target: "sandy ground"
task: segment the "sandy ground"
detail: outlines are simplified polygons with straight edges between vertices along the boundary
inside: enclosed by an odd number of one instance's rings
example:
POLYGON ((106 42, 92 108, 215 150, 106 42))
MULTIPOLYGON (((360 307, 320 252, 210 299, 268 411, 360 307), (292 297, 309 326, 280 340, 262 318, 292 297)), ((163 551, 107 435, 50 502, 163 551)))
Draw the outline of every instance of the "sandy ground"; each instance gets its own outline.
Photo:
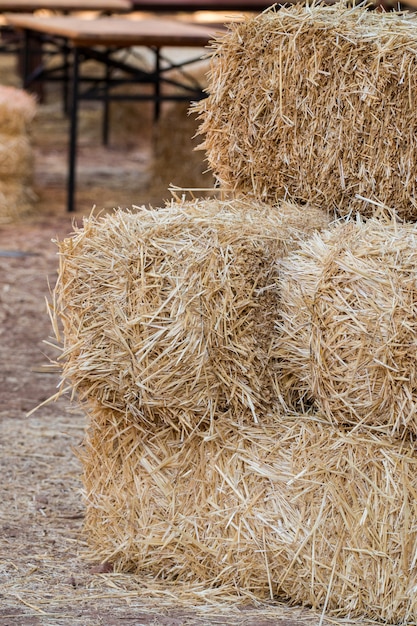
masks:
MULTIPOLYGON (((93 206, 106 210, 138 204, 161 206, 170 182, 186 187, 207 186, 211 179, 204 175, 203 157, 194 155, 190 146, 190 124, 182 107, 169 111, 167 126, 159 124, 160 142, 156 147, 149 106, 129 105, 114 111, 111 145, 106 149, 99 143, 100 109, 86 106, 81 119, 79 170, 76 213, 65 212, 66 148, 68 124, 62 113, 58 93, 52 91, 40 108, 33 127, 33 143, 36 157, 34 187, 38 198, 32 215, 0 226, 0 314, 1 376, 0 399, 0 626, 45 625, 98 626, 134 625, 175 626, 188 625, 297 626, 329 624, 305 609, 276 604, 243 605, 200 589, 179 590, 158 585, 154 580, 105 572, 106 568, 86 558, 82 531, 83 505, 79 465, 75 451, 82 441, 85 424, 85 416, 64 397, 31 412, 56 392, 60 376, 51 363, 60 352, 55 346, 46 306, 56 279, 58 262, 55 240, 70 236, 74 221, 80 225, 84 215, 89 215, 93 206), (156 155, 165 159, 163 167, 158 166, 156 155)), ((2 78, 18 83, 12 67, 3 68, 2 78)))

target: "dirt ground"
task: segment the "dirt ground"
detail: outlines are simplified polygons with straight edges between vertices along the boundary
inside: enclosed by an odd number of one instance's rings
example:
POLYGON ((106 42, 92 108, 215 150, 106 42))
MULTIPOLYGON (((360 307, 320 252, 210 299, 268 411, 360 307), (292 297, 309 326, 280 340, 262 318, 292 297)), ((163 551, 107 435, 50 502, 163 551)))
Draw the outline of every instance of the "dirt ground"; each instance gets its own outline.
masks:
MULTIPOLYGON (((32 138, 36 157, 34 187, 38 198, 33 215, 0 226, 0 343, 1 347, 0 432, 0 626, 37 625, 105 626, 128 625, 180 626, 184 625, 301 626, 329 623, 305 609, 275 604, 243 605, 231 600, 223 600, 202 589, 191 589, 178 595, 175 589, 159 586, 153 580, 106 572, 106 568, 87 560, 82 532, 83 510, 79 465, 74 449, 81 443, 85 426, 85 416, 65 397, 32 411, 56 392, 60 374, 49 363, 60 353, 55 347, 46 302, 56 279, 58 263, 56 240, 69 236, 75 222, 80 225, 93 208, 109 210, 139 204, 156 204, 171 196, 167 191, 168 182, 185 186, 206 186, 211 181, 203 173, 203 159, 192 154, 186 131, 181 125, 185 109, 178 106, 175 127, 179 129, 179 137, 171 131, 167 144, 172 154, 165 157, 164 174, 175 180, 161 179, 155 168, 155 144, 152 133, 151 112, 147 104, 123 106, 113 112, 112 140, 108 148, 102 147, 99 135, 100 109, 86 105, 80 124, 80 152, 76 213, 65 212, 66 148, 68 124, 61 110, 59 93, 53 90, 39 107, 32 138), (178 159, 180 149, 186 157, 178 159)), ((11 60, 2 59, 2 82, 19 83, 11 60)))

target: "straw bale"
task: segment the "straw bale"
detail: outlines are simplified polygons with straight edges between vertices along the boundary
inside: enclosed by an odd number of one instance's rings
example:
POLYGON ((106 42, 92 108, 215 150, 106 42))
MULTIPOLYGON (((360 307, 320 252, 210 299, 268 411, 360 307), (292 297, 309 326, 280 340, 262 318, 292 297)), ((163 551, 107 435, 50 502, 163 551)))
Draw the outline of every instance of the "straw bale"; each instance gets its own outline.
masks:
POLYGON ((413 224, 400 225, 393 221, 374 218, 367 221, 337 223, 326 231, 314 235, 297 250, 281 263, 280 282, 282 307, 279 320, 281 372, 280 383, 283 397, 289 406, 314 403, 330 422, 353 425, 395 435, 401 435, 406 432, 417 434, 417 373, 415 356, 417 344, 417 226, 413 224))
POLYGON ((234 419, 257 421, 266 417, 277 398, 273 349, 275 317, 278 304, 276 260, 298 244, 300 238, 327 224, 322 212, 312 210, 307 218, 304 210, 284 202, 277 208, 237 199, 229 202, 210 199, 169 205, 156 210, 142 207, 133 212, 120 210, 103 218, 89 218, 74 235, 59 244, 61 264, 55 295, 55 317, 62 320, 64 332, 64 351, 62 357, 63 381, 68 381, 81 400, 99 402, 115 411, 149 423, 162 421, 187 430, 217 418, 232 415, 234 419))
POLYGON ((417 617, 416 576, 417 534, 415 524, 417 512, 417 457, 411 444, 372 434, 364 435, 331 427, 317 417, 305 415, 279 416, 271 426, 241 425, 220 421, 209 432, 196 431, 185 437, 170 427, 152 430, 98 406, 90 411, 90 425, 81 454, 87 508, 84 527, 91 560, 112 563, 115 571, 152 575, 157 579, 182 585, 195 584, 218 588, 219 593, 261 598, 285 598, 293 604, 306 604, 340 617, 362 616, 395 622, 417 617))
POLYGON ((11 223, 28 216, 33 212, 37 197, 32 188, 27 184, 16 178, 10 178, 4 181, 0 180, 0 224, 11 223))
POLYGON ((239 428, 222 420, 212 432, 196 431, 184 437, 171 427, 151 430, 99 406, 89 412, 90 424, 81 454, 86 507, 84 530, 89 546, 90 558, 95 561, 112 563, 115 571, 150 574, 167 582, 176 581, 177 585, 203 583, 206 588, 218 587, 224 594, 241 595, 253 593, 258 598, 277 596, 277 577, 290 562, 281 562, 280 554, 285 543, 293 541, 293 529, 300 525, 297 508, 288 501, 285 484, 280 482, 281 475, 288 479, 282 470, 289 455, 289 446, 282 446, 276 427, 250 426, 239 428))
POLYGON ((212 173, 208 171, 202 153, 196 149, 199 142, 195 137, 198 127, 198 122, 195 116, 189 112, 190 102, 178 102, 173 104, 169 103, 165 105, 160 118, 155 127, 153 137, 153 156, 150 174, 150 187, 148 191, 149 199, 160 202, 167 198, 170 185, 180 185, 186 188, 197 188, 199 197, 213 195, 212 190, 215 184, 215 180, 212 173))
POLYGON ((415 624, 417 616, 417 535, 415 521, 417 517, 417 458, 414 444, 371 433, 346 432, 342 429, 327 427, 313 421, 298 420, 295 426, 292 441, 292 478, 287 487, 291 492, 291 502, 296 502, 301 513, 302 525, 293 528, 294 542, 289 558, 290 566, 280 574, 279 583, 292 602, 306 604, 322 610, 329 615, 354 618, 363 616, 390 624, 415 624))
POLYGON ((202 120, 200 130, 209 165, 222 187, 239 192, 252 193, 259 199, 285 198, 298 203, 310 203, 345 215, 355 211, 367 216, 373 215, 375 203, 396 210, 401 218, 413 220, 417 217, 417 183, 416 173, 417 151, 417 15, 410 13, 368 11, 364 6, 349 7, 345 4, 304 6, 302 2, 270 10, 231 26, 227 34, 217 40, 213 46, 207 98, 195 106, 202 120))
POLYGON ((36 100, 34 96, 20 89, 10 86, 0 85, 0 133, 6 135, 24 135, 27 133, 36 113, 36 100))
POLYGON ((19 179, 23 182, 31 182, 33 175, 33 152, 31 143, 27 135, 4 135, 0 133, 0 180, 9 179, 13 177, 19 179))

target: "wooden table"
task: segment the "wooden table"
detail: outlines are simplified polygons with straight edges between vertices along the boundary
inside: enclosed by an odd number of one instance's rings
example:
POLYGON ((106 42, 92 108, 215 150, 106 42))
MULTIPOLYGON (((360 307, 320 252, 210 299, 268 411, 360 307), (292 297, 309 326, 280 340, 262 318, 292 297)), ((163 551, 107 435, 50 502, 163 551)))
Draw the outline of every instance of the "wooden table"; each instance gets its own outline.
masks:
POLYGON ((14 0, 6 1, 0 0, 0 13, 8 12, 25 13, 30 13, 35 12, 41 9, 47 9, 53 11, 65 13, 69 12, 86 11, 112 12, 128 12, 132 10, 132 3, 128 0, 45 0, 41 1, 37 0, 14 0))
MULTIPOLYGON (((132 4, 130 0, 16 0, 0 0, 0 53, 12 54, 16 56, 17 62, 18 72, 21 73, 22 62, 21 58, 22 50, 21 42, 19 37, 14 30, 5 24, 1 14, 6 12, 21 13, 35 13, 40 10, 48 10, 55 13, 67 14, 74 12, 83 12, 92 11, 106 15, 114 13, 126 13, 132 11, 132 4)), ((35 67, 39 62, 40 51, 32 50, 32 65, 35 67)), ((41 102, 43 98, 42 89, 42 85, 37 85, 34 91, 41 102)))
MULTIPOLYGON (((72 85, 70 108, 70 126, 67 195, 67 211, 75 210, 78 109, 81 100, 101 100, 105 104, 103 120, 104 142, 107 143, 108 105, 110 100, 152 100, 155 106, 155 115, 159 115, 159 106, 163 100, 196 100, 205 96, 201 86, 188 84, 172 78, 169 73, 172 69, 181 70, 184 65, 200 59, 205 48, 219 31, 212 27, 191 24, 172 19, 157 18, 151 19, 127 19, 119 17, 104 17, 86 20, 70 16, 52 17, 39 17, 28 14, 5 14, 6 21, 14 28, 25 32, 25 78, 23 86, 27 88, 34 76, 28 72, 32 38, 55 45, 71 57, 72 85), (139 68, 117 58, 118 50, 141 46, 149 48, 154 56, 154 66, 152 70, 139 68), (178 63, 167 63, 161 53, 161 47, 198 48, 198 56, 193 50, 193 59, 178 63), (126 94, 113 93, 114 88, 129 84, 153 84, 153 93, 126 94), (102 77, 87 77, 81 71, 83 63, 93 59, 105 69, 102 77), (176 86, 182 93, 164 93, 162 87, 164 83, 176 86), (117 71, 125 73, 121 79, 115 75, 117 71)), ((34 75, 38 80, 46 70, 42 65, 34 75)))
POLYGON ((113 17, 105 17, 87 20, 73 16, 40 17, 27 14, 5 14, 6 21, 12 26, 19 29, 66 39, 74 48, 88 46, 125 47, 137 46, 176 47, 205 47, 215 34, 213 28, 198 24, 192 24, 172 19, 165 19, 157 17, 153 19, 129 19, 113 17))

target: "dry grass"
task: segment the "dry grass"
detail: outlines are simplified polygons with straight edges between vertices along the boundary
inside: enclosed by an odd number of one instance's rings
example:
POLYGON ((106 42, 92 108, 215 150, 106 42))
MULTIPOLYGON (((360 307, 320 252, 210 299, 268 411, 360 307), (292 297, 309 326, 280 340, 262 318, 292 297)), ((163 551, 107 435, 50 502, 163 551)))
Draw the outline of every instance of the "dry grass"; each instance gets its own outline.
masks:
POLYGON ((417 231, 415 225, 401 225, 393 221, 372 219, 365 222, 336 223, 330 230, 314 236, 283 262, 280 274, 281 284, 281 367, 283 396, 289 406, 297 406, 299 402, 314 402, 331 422, 369 428, 388 434, 417 433, 416 408, 417 383, 415 362, 416 324, 417 231))
POLYGON ((391 207, 403 219, 415 219, 417 214, 415 165, 417 160, 417 120, 415 96, 417 92, 417 18, 413 13, 388 13, 369 11, 362 6, 353 8, 340 3, 331 6, 298 4, 268 11, 231 26, 230 32, 218 40, 214 46, 208 89, 209 97, 197 106, 202 118, 201 131, 209 165, 222 187, 238 192, 252 193, 259 199, 287 198, 297 203, 309 203, 344 215, 357 211, 368 216, 374 213, 375 204, 391 207))

